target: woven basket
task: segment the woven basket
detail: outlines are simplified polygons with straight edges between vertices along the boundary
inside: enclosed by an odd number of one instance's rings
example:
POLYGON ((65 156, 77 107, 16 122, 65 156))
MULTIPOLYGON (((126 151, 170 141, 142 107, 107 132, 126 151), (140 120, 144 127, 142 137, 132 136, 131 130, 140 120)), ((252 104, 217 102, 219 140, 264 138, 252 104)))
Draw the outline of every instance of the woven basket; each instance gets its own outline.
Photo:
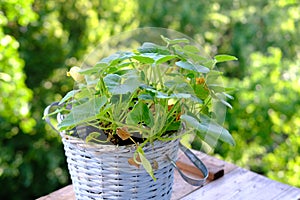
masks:
MULTIPOLYGON (((204 184, 209 174, 207 168, 197 156, 191 151, 179 143, 179 139, 166 142, 158 141, 148 144, 143 148, 146 158, 150 161, 153 167, 155 161, 158 168, 154 171, 154 175, 157 179, 155 182, 142 166, 138 168, 129 164, 128 159, 133 157, 136 150, 135 145, 120 146, 104 144, 86 143, 84 139, 88 133, 93 132, 93 128, 86 126, 77 127, 73 134, 79 137, 70 136, 64 132, 59 132, 51 122, 48 115, 50 109, 54 106, 59 106, 59 102, 54 102, 44 110, 45 121, 57 132, 61 135, 63 142, 69 170, 73 184, 76 197, 77 200, 100 199, 117 199, 121 200, 132 199, 138 200, 155 199, 162 200, 171 198, 174 173, 174 169, 177 169, 182 178, 191 185, 200 187, 204 184), (194 179, 185 175, 178 167, 175 162, 176 161, 179 147, 188 158, 203 174, 203 178, 199 179, 194 179)), ((63 118, 62 114, 57 114, 57 121, 60 122, 63 118)))
POLYGON ((143 200, 150 199, 170 199, 172 191, 174 169, 167 157, 176 160, 177 156, 179 140, 175 140, 167 142, 154 141, 154 143, 144 147, 145 156, 151 163, 155 160, 158 164, 158 169, 154 171, 155 176, 158 180, 154 181, 142 166, 138 168, 128 164, 128 159, 132 158, 135 150, 134 146, 122 146, 95 144, 88 144, 78 138, 66 135, 62 135, 63 142, 69 170, 73 184, 74 190, 76 195, 76 199, 118 199, 122 200, 129 199, 139 199, 143 200))

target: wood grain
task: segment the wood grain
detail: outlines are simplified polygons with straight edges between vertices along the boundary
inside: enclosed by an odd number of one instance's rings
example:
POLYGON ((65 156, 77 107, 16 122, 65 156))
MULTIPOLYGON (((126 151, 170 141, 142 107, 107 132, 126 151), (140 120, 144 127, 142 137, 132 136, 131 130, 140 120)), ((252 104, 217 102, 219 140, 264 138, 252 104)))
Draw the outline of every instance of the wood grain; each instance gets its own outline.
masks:
MULTIPOLYGON (((217 200, 219 199, 234 200, 240 199, 245 200, 259 199, 257 200, 300 200, 300 189, 289 185, 277 182, 255 173, 245 169, 238 167, 234 165, 197 151, 193 151, 204 163, 210 170, 209 178, 203 188, 192 186, 187 183, 180 177, 179 173, 175 171, 174 178, 173 192, 171 200, 183 199, 184 200, 217 200)), ((38 199, 39 200, 75 200, 75 196, 73 190, 72 185, 70 185, 38 199)), ((184 172, 189 175, 196 178, 200 178, 202 175, 186 157, 181 153, 179 153, 177 163, 184 172)))
POLYGON ((274 199, 298 200, 300 197, 300 189, 268 179, 268 178, 242 168, 236 168, 221 178, 208 184, 204 187, 198 190, 196 190, 182 198, 184 200, 199 200, 197 199, 206 200, 222 199, 231 200, 239 199, 248 200, 276 200, 274 199))

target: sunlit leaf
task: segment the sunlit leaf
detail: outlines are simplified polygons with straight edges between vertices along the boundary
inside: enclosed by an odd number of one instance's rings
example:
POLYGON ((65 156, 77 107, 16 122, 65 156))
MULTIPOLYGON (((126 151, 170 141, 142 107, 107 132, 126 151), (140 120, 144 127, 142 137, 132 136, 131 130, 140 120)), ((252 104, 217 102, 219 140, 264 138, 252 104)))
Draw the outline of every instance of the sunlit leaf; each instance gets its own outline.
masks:
POLYGON ((150 94, 144 93, 146 94, 140 94, 138 97, 139 99, 144 100, 153 100, 154 99, 152 95, 150 94))
POLYGON ((170 45, 174 44, 185 43, 189 43, 190 41, 188 39, 184 38, 173 39, 173 40, 168 38, 161 35, 161 37, 163 40, 164 41, 168 44, 172 44, 170 45))
POLYGON ((169 95, 165 93, 160 92, 159 91, 155 97, 157 98, 166 99, 173 99, 171 98, 178 99, 188 99, 192 97, 192 95, 187 93, 173 93, 169 95))
POLYGON ((151 57, 153 56, 143 54, 141 55, 137 55, 133 56, 133 60, 134 59, 142 63, 146 64, 150 64, 154 63, 155 60, 151 57))
POLYGON ((166 54, 170 54, 168 49, 165 47, 160 46, 153 43, 148 42, 144 42, 146 43, 143 43, 141 47, 138 48, 138 51, 141 53, 153 53, 166 54))
POLYGON ((228 94, 223 92, 224 96, 225 96, 230 99, 233 100, 234 98, 234 97, 228 94))
POLYGON ((59 103, 59 105, 60 105, 67 101, 71 98, 75 96, 74 95, 80 91, 81 90, 73 90, 69 92, 68 92, 59 103))
POLYGON ((118 52, 113 54, 112 54, 109 56, 102 59, 98 62, 96 66, 98 65, 98 66, 100 65, 102 67, 106 65, 108 66, 112 66, 118 64, 122 61, 123 61, 132 57, 133 53, 129 52, 118 52))
POLYGON ((97 63, 95 66, 87 68, 81 69, 79 72, 80 74, 89 75, 99 72, 101 69, 105 69, 108 65, 107 63, 97 63))
POLYGON ((156 177, 154 175, 153 169, 150 162, 147 159, 144 154, 144 151, 140 148, 138 148, 137 151, 139 156, 141 160, 142 165, 144 168, 152 178, 155 182, 156 181, 156 177))
POLYGON ((230 133, 224 128, 215 122, 208 118, 202 118, 199 120, 189 115, 183 114, 185 115, 181 115, 181 119, 189 126, 192 126, 190 127, 194 128, 202 134, 204 138, 206 134, 210 137, 214 138, 216 140, 220 140, 224 142, 226 142, 232 145, 235 145, 235 143, 230 133))
POLYGON ((85 78, 83 74, 82 74, 78 72, 82 69, 80 67, 74 66, 69 70, 71 71, 67 72, 67 76, 71 76, 75 81, 79 83, 83 83, 85 80, 85 78))
POLYGON ((94 120, 99 112, 101 107, 107 102, 107 98, 104 96, 100 97, 96 97, 82 104, 75 106, 71 109, 71 111, 62 121, 58 126, 59 129, 62 130, 67 127, 72 126, 78 125, 78 124, 89 121, 94 120))
POLYGON ((185 45, 183 49, 187 52, 196 53, 200 53, 200 50, 196 47, 192 45, 185 45))
POLYGON ((209 71, 209 69, 205 67, 200 65, 196 65, 195 63, 195 65, 190 62, 186 61, 179 61, 175 63, 178 67, 180 67, 184 69, 191 70, 197 72, 204 73, 208 73, 209 71))
POLYGON ((220 102, 226 106, 232 109, 232 108, 231 104, 230 104, 224 100, 222 99, 220 99, 220 102))
POLYGON ((142 54, 136 55, 131 58, 133 58, 141 62, 141 63, 150 64, 154 63, 158 65, 159 64, 166 62, 177 57, 176 55, 163 55, 156 53, 144 53, 142 54))
POLYGON ((138 76, 135 71, 131 71, 121 76, 117 74, 108 74, 104 79, 105 84, 110 92, 113 94, 125 94, 129 92, 130 93, 134 92, 139 86, 140 80, 138 76))
POLYGON ((212 97, 218 100, 223 104, 228 107, 232 109, 232 106, 226 101, 225 100, 226 94, 225 96, 224 92, 220 93, 216 93, 216 94, 212 92, 211 95, 212 97))
POLYGON ((215 59, 217 63, 229 61, 238 60, 235 56, 227 55, 217 55, 213 58, 215 59))
POLYGON ((171 98, 182 99, 180 98, 184 99, 188 99, 192 97, 192 95, 187 93, 175 93, 171 95, 170 94, 170 98, 171 98))

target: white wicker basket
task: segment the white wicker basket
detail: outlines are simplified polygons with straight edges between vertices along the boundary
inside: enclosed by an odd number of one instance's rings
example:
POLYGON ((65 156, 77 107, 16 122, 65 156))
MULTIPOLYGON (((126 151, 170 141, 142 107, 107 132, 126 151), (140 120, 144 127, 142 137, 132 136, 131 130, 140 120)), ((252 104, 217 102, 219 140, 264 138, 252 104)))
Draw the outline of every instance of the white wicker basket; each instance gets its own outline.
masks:
POLYGON ((76 199, 118 199, 122 200, 129 199, 139 199, 143 200, 150 199, 170 199, 172 191, 174 168, 168 159, 167 156, 173 160, 177 160, 177 156, 179 140, 164 142, 155 141, 153 145, 150 144, 144 148, 146 158, 151 162, 154 160, 157 161, 159 168, 153 172, 158 180, 154 181, 142 166, 139 168, 128 164, 128 159, 132 157, 135 150, 134 146, 122 146, 95 144, 87 144, 82 140, 72 136, 64 135, 63 142, 67 158, 68 166, 76 195, 76 199))
MULTIPOLYGON (((129 164, 127 159, 132 158, 136 149, 134 145, 122 146, 88 143, 84 140, 80 138, 71 136, 57 130, 50 121, 48 114, 51 107, 60 105, 58 102, 54 102, 45 109, 44 114, 46 122, 56 131, 61 135, 64 146, 66 156, 70 175, 73 183, 76 199, 81 200, 86 200, 91 199, 95 200, 102 199, 114 199, 125 200, 129 199, 142 200, 155 199, 162 200, 171 198, 174 173, 174 169, 177 169, 182 178, 190 184, 198 187, 204 184, 208 176, 208 171, 206 167, 195 154, 179 143, 179 139, 166 142, 156 141, 151 144, 146 145, 143 149, 146 157, 152 164, 156 161, 159 167, 153 172, 157 179, 155 182, 142 166, 138 168, 129 164), (202 173, 204 178, 194 179, 183 174, 176 164, 177 156, 179 148, 202 173)), ((75 131, 84 135, 91 130, 87 127, 81 127, 75 131)), ((61 122, 62 115, 58 114, 56 119, 61 122)))

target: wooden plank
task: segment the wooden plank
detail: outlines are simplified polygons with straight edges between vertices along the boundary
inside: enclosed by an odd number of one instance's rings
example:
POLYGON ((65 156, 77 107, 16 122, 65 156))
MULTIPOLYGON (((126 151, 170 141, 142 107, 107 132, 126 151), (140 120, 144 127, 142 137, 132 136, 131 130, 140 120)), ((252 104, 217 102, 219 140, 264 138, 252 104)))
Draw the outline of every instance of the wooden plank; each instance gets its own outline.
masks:
MULTIPOLYGON (((288 194, 285 192, 293 188, 289 185, 285 184, 275 181, 269 179, 265 177, 260 175, 256 175, 256 177, 260 177, 260 180, 257 181, 262 182, 264 183, 264 187, 256 188, 255 187, 255 192, 252 193, 253 198, 260 200, 269 199, 275 199, 279 196, 281 196, 283 197, 279 199, 289 199, 285 196, 282 196, 282 194, 288 194)), ((294 190, 293 191, 295 195, 294 198, 288 198, 291 199, 299 199, 300 193, 300 189, 294 188, 294 190), (298 198, 296 198, 296 195, 298 195, 298 198)), ((244 195, 243 193, 240 195, 244 195)))
POLYGON ((252 173, 250 171, 240 168, 236 168, 229 173, 225 176, 212 182, 208 184, 204 187, 194 191, 188 195, 183 198, 183 199, 188 200, 199 199, 203 200, 222 199, 228 199, 228 197, 238 191, 241 184, 248 181, 252 177, 252 173))
MULTIPOLYGON (((207 167, 210 173, 209 172, 209 177, 206 183, 207 184, 212 181, 216 180, 216 179, 221 177, 226 173, 238 167, 234 165, 227 163, 226 162, 205 154, 201 152, 197 151, 193 151, 193 152, 196 156, 202 160, 202 161, 207 167)), ((190 193, 195 190, 199 189, 200 187, 193 186, 189 184, 184 181, 176 170, 175 169, 174 179, 175 179, 173 187, 172 197, 171 200, 179 199, 190 193)), ((183 172, 187 175, 192 178, 198 179, 203 177, 202 173, 198 170, 184 154, 184 153, 180 152, 178 156, 177 164, 183 172)))
POLYGON ((75 200, 75 194, 73 190, 73 186, 71 185, 69 185, 65 187, 50 194, 49 195, 38 198, 37 200, 75 200))
POLYGON ((281 193, 277 196, 272 199, 275 200, 289 200, 293 199, 296 200, 300 200, 300 189, 295 187, 289 187, 288 189, 281 193))
MULTIPOLYGON (((198 151, 193 150, 193 152, 197 157, 201 159, 202 162, 206 165, 209 170, 210 174, 210 176, 208 179, 209 181, 214 180, 222 176, 223 175, 228 173, 234 169, 238 167, 237 166, 232 164, 208 155, 198 151)), ((187 157, 185 157, 184 153, 180 152, 178 157, 177 164, 182 167, 181 168, 186 171, 201 177, 202 176, 198 169, 195 167, 187 157)))
POLYGON ((233 200, 237 199, 250 200, 263 200, 270 199, 268 200, 279 199, 295 199, 295 200, 299 199, 300 189, 292 187, 288 185, 277 182, 255 173, 241 168, 237 168, 223 177, 217 180, 212 182, 204 187, 191 193, 183 198, 183 200, 193 200, 199 199, 203 200, 220 199, 233 200), (286 194, 289 189, 293 192, 290 196, 286 194))
MULTIPOLYGON (((201 188, 190 185, 184 181, 176 171, 174 175, 174 182, 172 196, 171 200, 181 199, 186 200, 199 200, 197 199, 206 200, 223 199, 230 200, 241 199, 245 200, 250 199, 287 200, 293 199, 300 200, 300 189, 298 188, 277 182, 255 173, 218 159, 207 155, 197 151, 193 151, 208 167, 211 171, 212 174, 204 187, 201 188), (217 179, 218 175, 223 169, 224 176, 217 179)), ((70 185, 43 197, 42 197, 37 200, 75 200, 75 197, 72 185, 70 185)), ((201 177, 201 173, 196 170, 191 162, 181 153, 179 155, 178 163, 185 173, 194 177, 201 177)))
POLYGON ((198 189, 200 187, 193 186, 189 184, 182 180, 182 179, 177 171, 175 171, 174 174, 174 184, 173 184, 171 200, 176 200, 180 199, 186 195, 187 194, 191 193, 193 191, 198 189))

